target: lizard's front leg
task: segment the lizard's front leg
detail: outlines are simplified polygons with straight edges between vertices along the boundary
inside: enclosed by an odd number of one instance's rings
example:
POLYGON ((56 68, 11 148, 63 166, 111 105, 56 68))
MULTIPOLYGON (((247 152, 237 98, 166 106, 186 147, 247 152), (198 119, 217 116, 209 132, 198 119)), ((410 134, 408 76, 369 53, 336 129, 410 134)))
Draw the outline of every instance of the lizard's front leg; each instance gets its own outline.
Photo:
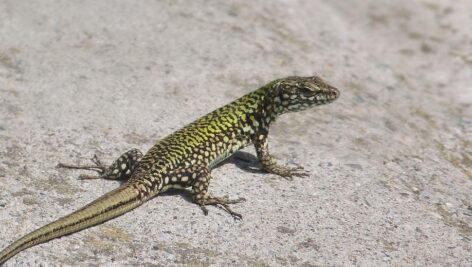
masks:
POLYGON ((270 173, 276 174, 283 177, 287 179, 292 179, 293 176, 301 177, 308 176, 308 172, 304 171, 302 167, 291 167, 279 164, 276 161, 269 153, 268 142, 268 132, 264 133, 260 133, 256 135, 254 142, 255 147, 258 158, 261 164, 263 169, 270 173))
POLYGON ((98 172, 99 176, 92 176, 83 174, 78 177, 81 179, 100 179, 98 178, 113 180, 125 180, 129 178, 143 155, 142 152, 137 149, 132 149, 123 154, 108 167, 101 162, 95 154, 92 159, 93 165, 72 165, 60 163, 56 166, 61 168, 78 169, 82 169, 94 171, 98 172))

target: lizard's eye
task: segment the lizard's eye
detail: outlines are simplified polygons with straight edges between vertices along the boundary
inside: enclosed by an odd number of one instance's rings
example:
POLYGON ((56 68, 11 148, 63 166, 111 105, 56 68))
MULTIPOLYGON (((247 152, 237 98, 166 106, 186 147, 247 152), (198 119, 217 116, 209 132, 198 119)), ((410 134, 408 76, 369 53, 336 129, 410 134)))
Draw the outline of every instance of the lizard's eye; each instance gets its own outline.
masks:
POLYGON ((313 94, 314 92, 314 90, 308 87, 301 87, 300 90, 303 94, 313 94))

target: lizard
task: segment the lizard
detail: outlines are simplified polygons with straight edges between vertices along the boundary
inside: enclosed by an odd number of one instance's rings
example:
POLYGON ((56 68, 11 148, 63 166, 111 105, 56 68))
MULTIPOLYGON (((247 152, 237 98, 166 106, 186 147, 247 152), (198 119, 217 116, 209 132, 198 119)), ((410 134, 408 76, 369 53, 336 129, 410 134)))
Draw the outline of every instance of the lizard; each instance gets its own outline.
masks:
POLYGON ((278 163, 269 152, 268 141, 269 125, 284 113, 304 110, 310 107, 329 103, 337 99, 341 92, 317 76, 303 77, 291 76, 275 80, 198 119, 157 142, 145 155, 137 149, 133 149, 123 154, 109 166, 105 166, 95 155, 92 165, 71 165, 58 163, 58 167, 90 170, 99 173, 95 176, 78 176, 85 179, 98 178, 123 181, 119 187, 107 193, 81 208, 25 235, 12 243, 0 252, 0 265, 18 253, 33 246, 97 225, 133 210, 158 194, 170 189, 190 189, 193 202, 200 206, 204 214, 208 214, 207 206, 212 205, 221 208, 236 219, 241 219, 242 215, 230 209, 230 205, 246 201, 242 198, 234 199, 214 196, 208 193, 209 183, 212 178, 210 172, 218 164, 239 150, 251 144, 254 145, 259 163, 264 171, 290 179, 309 175, 302 167, 291 167, 278 163))

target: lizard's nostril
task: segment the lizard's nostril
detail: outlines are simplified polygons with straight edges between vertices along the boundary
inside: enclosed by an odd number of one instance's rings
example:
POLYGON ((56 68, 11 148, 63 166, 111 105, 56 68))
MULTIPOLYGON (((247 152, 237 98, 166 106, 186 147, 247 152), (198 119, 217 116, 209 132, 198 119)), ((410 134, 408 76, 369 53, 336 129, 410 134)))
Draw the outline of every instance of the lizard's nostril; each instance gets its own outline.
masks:
POLYGON ((333 88, 333 94, 334 98, 338 98, 340 94, 339 90, 335 88, 333 88))

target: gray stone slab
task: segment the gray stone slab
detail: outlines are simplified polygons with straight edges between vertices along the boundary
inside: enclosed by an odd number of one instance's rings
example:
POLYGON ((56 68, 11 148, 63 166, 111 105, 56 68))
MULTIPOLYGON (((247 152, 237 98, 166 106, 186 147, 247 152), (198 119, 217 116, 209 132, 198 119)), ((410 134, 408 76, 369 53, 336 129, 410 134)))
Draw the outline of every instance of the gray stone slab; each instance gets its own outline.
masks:
MULTIPOLYGON (((389 1, 385 0, 343 1, 24 1, 3 0, 0 6, 0 250, 21 236, 78 208, 118 186, 116 182, 76 180, 80 172, 54 169, 57 162, 84 163, 95 153, 108 162, 133 147, 146 151, 158 140, 197 118, 274 79, 290 75, 320 75, 342 91, 341 98, 333 104, 281 117, 271 129, 271 150, 281 161, 302 165, 312 174, 306 178, 287 181, 273 175, 243 171, 246 163, 233 159, 215 170, 210 190, 216 194, 247 198, 246 202, 233 207, 245 217, 242 221, 236 221, 219 209, 211 208, 207 217, 183 193, 161 195, 132 212, 96 227, 31 248, 12 258, 5 266, 390 266, 470 266, 472 261, 472 31, 471 2, 466 0, 389 1)), ((243 152, 254 154, 252 147, 243 152)))

